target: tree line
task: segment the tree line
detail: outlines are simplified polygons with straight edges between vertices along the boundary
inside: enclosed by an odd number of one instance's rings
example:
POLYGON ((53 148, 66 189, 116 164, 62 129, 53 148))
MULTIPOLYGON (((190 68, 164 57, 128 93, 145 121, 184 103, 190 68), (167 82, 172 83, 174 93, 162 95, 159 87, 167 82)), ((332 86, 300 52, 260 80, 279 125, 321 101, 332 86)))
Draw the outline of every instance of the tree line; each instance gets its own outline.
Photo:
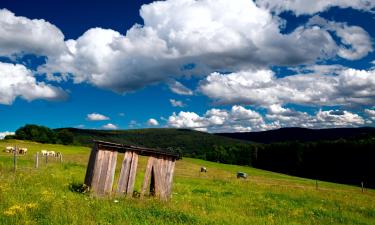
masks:
POLYGON ((11 139, 28 140, 37 142, 42 143, 58 144, 62 144, 66 145, 71 144, 74 142, 74 135, 69 130, 65 129, 56 130, 56 131, 44 126, 41 126, 28 124, 16 130, 15 135, 9 135, 4 138, 7 139, 11 139))

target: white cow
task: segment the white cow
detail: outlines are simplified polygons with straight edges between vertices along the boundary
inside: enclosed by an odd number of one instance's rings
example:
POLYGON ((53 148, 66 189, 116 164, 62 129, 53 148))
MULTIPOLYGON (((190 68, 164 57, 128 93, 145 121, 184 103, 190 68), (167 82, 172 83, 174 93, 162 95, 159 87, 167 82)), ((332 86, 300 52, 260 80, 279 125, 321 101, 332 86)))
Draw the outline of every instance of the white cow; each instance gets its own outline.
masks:
POLYGON ((27 148, 19 148, 18 151, 19 154, 26 154, 28 150, 27 148))
POLYGON ((5 152, 10 153, 14 151, 16 149, 12 146, 7 146, 5 152))
POLYGON ((42 157, 43 156, 47 156, 48 154, 48 150, 41 150, 42 157))
POLYGON ((55 151, 48 151, 48 156, 52 156, 55 157, 56 155, 55 151))

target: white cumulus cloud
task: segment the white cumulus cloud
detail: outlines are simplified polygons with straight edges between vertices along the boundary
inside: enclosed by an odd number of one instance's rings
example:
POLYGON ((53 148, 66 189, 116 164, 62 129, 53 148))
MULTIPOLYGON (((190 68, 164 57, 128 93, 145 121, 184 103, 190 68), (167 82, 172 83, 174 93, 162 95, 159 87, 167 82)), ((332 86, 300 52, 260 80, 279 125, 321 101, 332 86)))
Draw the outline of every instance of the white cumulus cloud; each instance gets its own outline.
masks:
POLYGON ((116 130, 119 128, 117 126, 111 123, 109 123, 107 124, 102 126, 103 129, 110 130, 116 130))
POLYGON ((67 94, 61 89, 45 83, 43 82, 38 82, 34 76, 32 71, 28 69, 24 66, 19 64, 13 64, 0 62, 0 104, 4 104, 8 105, 12 104, 14 100, 18 97, 20 97, 28 101, 31 101, 36 99, 57 100, 62 100, 66 98, 67 94))
POLYGON ((343 106, 362 105, 370 105, 375 103, 375 70, 358 70, 345 68, 334 72, 337 74, 321 74, 312 72, 308 74, 298 74, 281 78, 277 78, 272 70, 244 71, 228 74, 213 73, 200 83, 199 90, 206 95, 221 104, 238 104, 257 105, 263 107, 268 107, 272 105, 282 105, 290 103, 305 105, 326 106, 334 106, 339 105, 343 106))
POLYGON ((150 126, 158 126, 159 124, 159 123, 156 119, 152 118, 151 118, 147 121, 147 125, 150 126))
POLYGON ((182 111, 177 114, 173 113, 168 119, 167 126, 177 128, 187 128, 201 131, 216 132, 241 132, 258 131, 274 129, 282 127, 294 127, 317 128, 350 127, 357 127, 365 125, 365 120, 360 116, 358 114, 343 110, 329 110, 325 111, 321 110, 312 115, 305 112, 302 112, 286 108, 276 105, 271 106, 268 110, 267 114, 263 116, 258 112, 253 110, 247 109, 241 106, 234 105, 230 110, 218 109, 211 109, 201 116, 193 112, 186 112, 182 111))
POLYGON ((265 8, 267 8, 277 13, 280 13, 284 11, 291 11, 297 15, 309 14, 313 14, 325 11, 332 7, 347 8, 352 8, 357 10, 374 12, 375 8, 375 2, 372 0, 256 0, 257 4, 265 8))
POLYGON ((16 16, 14 13, 6 9, 0 9, 0 56, 11 56, 17 54, 25 54, 25 53, 49 56, 52 57, 68 51, 64 41, 64 35, 57 27, 42 19, 34 19, 32 20, 25 17, 16 16))
POLYGON ((174 100, 176 99, 171 99, 169 100, 172 106, 175 107, 185 107, 185 105, 182 101, 174 100))
POLYGON ((109 120, 110 118, 104 115, 97 113, 90 113, 92 114, 87 114, 87 115, 86 119, 90 121, 100 121, 109 120))
POLYGON ((12 132, 6 131, 4 132, 0 132, 0 140, 5 138, 5 136, 9 135, 13 135, 16 133, 12 132))

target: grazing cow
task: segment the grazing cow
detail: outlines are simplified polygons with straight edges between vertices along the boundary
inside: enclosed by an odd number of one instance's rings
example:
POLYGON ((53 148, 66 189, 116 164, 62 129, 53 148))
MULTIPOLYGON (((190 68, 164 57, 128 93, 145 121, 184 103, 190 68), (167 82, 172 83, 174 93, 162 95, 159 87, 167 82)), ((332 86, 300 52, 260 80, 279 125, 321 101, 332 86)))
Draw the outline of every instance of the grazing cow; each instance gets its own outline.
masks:
POLYGON ((200 172, 204 172, 207 173, 207 168, 202 166, 200 169, 200 172))
POLYGON ((248 176, 247 173, 241 172, 237 172, 237 178, 240 178, 247 179, 248 176))
POLYGON ((56 156, 57 158, 61 156, 63 154, 60 152, 56 152, 55 158, 56 156))
POLYGON ((48 154, 48 150, 41 150, 42 157, 43 156, 47 156, 48 154))
POLYGON ((56 155, 55 151, 48 151, 48 156, 52 156, 55 157, 56 155))
POLYGON ((16 149, 12 146, 7 146, 5 152, 10 153, 14 151, 16 149))
POLYGON ((27 148, 19 148, 18 153, 21 154, 26 154, 28 150, 27 148))

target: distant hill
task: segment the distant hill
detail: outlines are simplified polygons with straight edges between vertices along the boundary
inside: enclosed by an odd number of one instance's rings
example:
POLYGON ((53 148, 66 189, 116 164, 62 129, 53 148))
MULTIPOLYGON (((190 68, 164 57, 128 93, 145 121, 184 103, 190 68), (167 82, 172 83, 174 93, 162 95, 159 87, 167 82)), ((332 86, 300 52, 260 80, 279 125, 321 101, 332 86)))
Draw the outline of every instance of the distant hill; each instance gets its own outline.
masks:
POLYGON ((68 130, 73 134, 75 143, 81 145, 92 146, 92 140, 100 140, 125 144, 131 145, 135 145, 154 148, 168 148, 173 150, 182 152, 186 155, 197 157, 204 155, 215 146, 225 146, 244 145, 248 145, 249 143, 245 141, 219 136, 212 134, 192 130, 184 129, 157 128, 151 129, 123 130, 97 130, 87 129, 65 128, 59 128, 54 131, 64 130, 68 130))
POLYGON ((257 132, 231 133, 218 133, 215 135, 243 140, 254 142, 263 143, 285 142, 288 141, 300 141, 304 142, 311 141, 332 140, 345 139, 352 139, 363 138, 371 136, 375 136, 375 127, 364 127, 362 128, 343 128, 321 129, 294 128, 284 128, 273 130, 257 132))

